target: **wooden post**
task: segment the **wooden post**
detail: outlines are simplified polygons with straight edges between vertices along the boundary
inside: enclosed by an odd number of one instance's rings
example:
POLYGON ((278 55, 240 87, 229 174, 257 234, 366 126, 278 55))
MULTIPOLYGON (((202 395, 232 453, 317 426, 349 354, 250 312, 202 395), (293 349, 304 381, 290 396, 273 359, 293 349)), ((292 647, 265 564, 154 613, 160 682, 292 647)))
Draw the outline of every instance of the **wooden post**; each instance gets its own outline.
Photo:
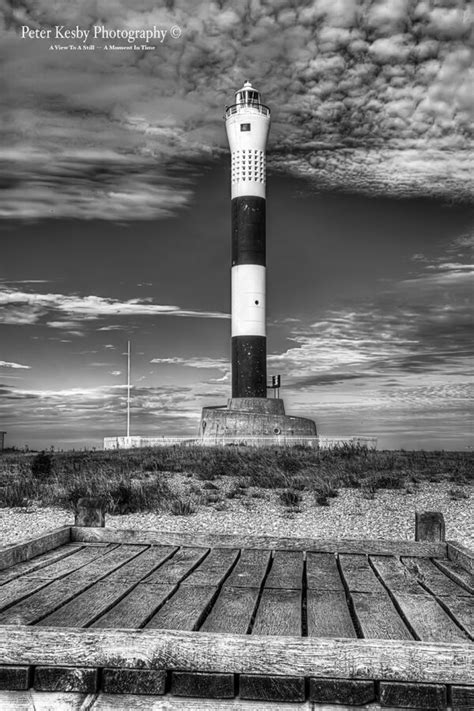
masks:
POLYGON ((443 515, 441 512, 415 512, 415 540, 418 541, 445 542, 445 523, 443 515))
POLYGON ((78 500, 75 518, 75 526, 94 527, 105 527, 105 514, 102 499, 94 498, 82 498, 78 500))

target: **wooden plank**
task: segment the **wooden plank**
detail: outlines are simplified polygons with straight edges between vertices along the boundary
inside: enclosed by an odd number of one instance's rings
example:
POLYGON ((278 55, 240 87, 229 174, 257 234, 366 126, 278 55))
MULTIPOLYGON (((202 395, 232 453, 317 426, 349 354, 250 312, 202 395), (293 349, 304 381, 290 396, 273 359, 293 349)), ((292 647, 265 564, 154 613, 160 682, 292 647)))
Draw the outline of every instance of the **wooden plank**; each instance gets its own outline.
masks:
POLYGON ((474 686, 452 686, 450 690, 451 692, 451 699, 453 711, 471 711, 474 707, 474 686))
POLYGON ((216 587, 203 586, 197 587, 187 586, 185 587, 180 587, 177 591, 153 617, 149 621, 145 626, 148 629, 160 629, 183 630, 191 631, 198 628, 217 591, 216 587))
POLYGON ((98 670, 91 668, 67 667, 45 667, 37 666, 34 671, 34 688, 39 691, 60 691, 69 692, 92 693, 96 692, 98 687, 98 670))
MULTIPOLYGON (((45 580, 36 579, 32 578, 30 582, 42 587, 25 600, 15 604, 8 609, 0 613, 0 624, 32 624, 51 613, 113 570, 128 559, 141 551, 143 547, 131 546, 119 546, 104 555, 63 578, 49 583, 45 580)), ((0 591, 7 587, 3 586, 0 591)))
POLYGON ((381 681, 379 691, 379 697, 383 706, 387 706, 400 707, 408 709, 416 708, 433 710, 434 709, 445 709, 447 706, 447 693, 446 686, 438 684, 421 684, 389 682, 381 681))
MULTIPOLYGON (((265 702, 264 708, 257 706, 255 702, 238 698, 218 701, 214 699, 193 699, 189 697, 175 697, 171 696, 159 697, 129 695, 122 700, 122 706, 116 707, 118 696, 100 694, 95 701, 90 711, 138 711, 353 711, 353 707, 345 706, 339 706, 335 709, 329 705, 316 705, 306 702, 296 705, 292 702, 265 702)), ((380 711, 382 707, 378 705, 367 707, 367 711, 380 711)), ((33 711, 51 711, 51 708, 46 710, 38 707, 33 711)), ((400 710, 383 709, 383 711, 398 711, 400 710)), ((60 711, 74 711, 68 708, 60 711)))
POLYGON ((28 539, 21 543, 9 546, 0 550, 0 570, 2 570, 16 564, 30 559, 45 552, 70 542, 71 538, 71 526, 65 526, 53 530, 43 535, 28 539))
POLYGON ((247 633, 255 609, 259 594, 259 588, 236 588, 224 587, 200 629, 207 632, 245 634, 247 633))
POLYGON ((255 549, 243 549, 237 564, 230 575, 225 582, 225 586, 236 588, 237 587, 260 588, 268 568, 271 553, 270 551, 255 549))
POLYGON ((343 552, 351 554, 398 555, 446 558, 446 543, 420 543, 403 540, 351 539, 337 539, 323 540, 311 538, 282 538, 267 536, 249 536, 245 535, 180 533, 123 529, 77 527, 71 526, 72 540, 82 542, 105 541, 111 542, 193 546, 208 548, 254 548, 326 552, 343 552))
POLYGON ((347 704, 352 707, 374 702, 376 697, 374 681, 370 680, 333 679, 315 678, 310 678, 309 683, 309 700, 315 703, 334 704, 347 704))
POLYGON ((180 583, 184 586, 204 586, 215 587, 220 585, 233 565, 237 558, 239 551, 235 549, 213 549, 198 567, 187 577, 180 583))
POLYGON ((60 709, 62 711, 89 711, 94 700, 94 695, 88 695, 83 693, 67 692, 43 692, 30 689, 24 692, 12 691, 0 692, 0 708, 10 711, 56 711, 60 709))
POLYGON ((383 593, 385 590, 369 563, 367 556, 340 554, 339 559, 343 577, 349 590, 353 592, 383 593))
POLYGON ((420 640, 428 642, 460 642, 467 641, 467 635, 460 630, 434 598, 398 593, 394 596, 411 629, 413 629, 416 635, 420 640))
POLYGON ((106 613, 101 615, 91 626, 95 628, 139 628, 145 624, 165 601, 172 595, 175 590, 175 585, 145 585, 140 583, 106 613))
POLYGON ((474 555, 473 551, 455 541, 447 541, 447 555, 449 559, 459 565, 472 575, 474 572, 474 555))
POLYGON ((435 563, 437 567, 452 579, 456 583, 472 594, 474 594, 474 583, 473 576, 463 568, 457 564, 449 561, 436 560, 435 563))
POLYGON ((302 595, 301 590, 292 590, 272 588, 264 588, 253 626, 252 635, 291 635, 299 637, 302 632, 302 595))
POLYGON ((116 548, 113 543, 110 548, 106 547, 84 547, 79 549, 67 558, 63 558, 45 567, 38 568, 27 574, 26 579, 31 579, 36 578, 47 581, 51 581, 64 576, 89 564, 93 561, 105 555, 116 548))
POLYGON ((102 676, 102 688, 105 693, 109 694, 134 694, 161 695, 165 693, 166 688, 167 672, 163 670, 115 669, 104 669, 102 676))
POLYGON ((239 683, 240 698, 244 699, 268 702, 269 701, 294 702, 304 702, 305 698, 305 677, 259 675, 255 674, 242 674, 239 683))
POLYGON ((114 582, 99 581, 85 591, 76 596, 69 602, 63 605, 37 623, 38 625, 60 627, 83 627, 88 625, 111 607, 130 590, 134 583, 125 579, 123 582, 113 581, 114 582))
MULTIPOLYGON (((351 593, 354 609, 360 628, 365 639, 376 639, 411 640, 412 636, 394 606, 389 596, 386 592, 380 593, 356 593, 351 593)), ((412 596, 417 597, 424 601, 426 598, 419 596, 412 596)))
POLYGON ((107 578, 108 581, 121 580, 125 579, 137 582, 144 578, 172 556, 177 549, 176 547, 166 546, 152 546, 144 551, 117 570, 110 574, 107 578))
POLYGON ((399 592, 413 594, 426 595, 428 594, 418 582, 416 578, 410 571, 399 559, 394 556, 370 556, 370 561, 373 566, 391 592, 399 592))
POLYGON ((30 667, 26 666, 0 666, 0 690, 27 690, 30 685, 30 667))
POLYGON ((458 596, 469 597, 470 593, 465 588, 458 585, 448 576, 438 569, 431 560, 407 557, 403 557, 402 562, 417 580, 430 590, 431 593, 438 596, 458 596))
POLYGON ((346 599, 345 593, 341 591, 323 590, 317 590, 307 589, 307 634, 312 637, 351 638, 357 637, 352 620, 346 599))
POLYGON ((208 551, 201 548, 189 547, 181 547, 172 558, 164 563, 160 568, 150 575, 145 578, 142 582, 148 584, 157 584, 162 585, 177 584, 197 566, 203 558, 207 555, 208 551))
POLYGON ((445 523, 443 514, 440 512, 416 512, 415 513, 415 541, 445 541, 445 523))
MULTIPOLYGON (((7 583, 0 588, 0 610, 10 607, 33 593, 46 586, 49 583, 45 580, 35 579, 28 580, 24 578, 18 578, 7 583)), ((0 613, 0 619, 3 617, 2 613, 0 613)))
POLYGON ((265 583, 266 588, 288 589, 297 590, 302 588, 303 572, 304 566, 303 553, 298 551, 286 551, 276 550, 270 571, 265 583))
POLYGON ((472 670, 474 663, 474 646, 470 643, 429 643, 414 641, 329 639, 249 635, 222 635, 202 632, 198 633, 168 629, 119 630, 10 626, 0 626, 0 657, 5 665, 76 666, 123 668, 136 668, 138 659, 142 668, 209 672, 261 674, 403 681, 411 682, 468 685, 472 682, 472 670))
POLYGON ((453 597, 451 598, 441 598, 440 601, 457 623, 460 626, 465 630, 472 639, 474 636, 474 605, 472 599, 465 597, 453 597))
POLYGON ((307 585, 308 589, 313 589, 323 591, 345 591, 342 582, 335 555, 331 553, 318 553, 308 552, 306 560, 306 569, 307 585))
POLYGON ((172 673, 171 678, 171 693, 176 696, 181 696, 202 698, 227 699, 234 698, 235 694, 234 674, 214 674, 195 672, 181 672, 177 671, 172 673))
POLYGON ((73 554, 82 548, 83 544, 75 543, 66 544, 43 554, 41 554, 32 559, 26 561, 0 571, 0 585, 1 585, 13 579, 32 572, 73 554))
POLYGON ((75 579, 81 582, 92 582, 103 577, 112 572, 137 556, 147 548, 145 546, 133 545, 120 545, 109 552, 106 548, 106 553, 85 566, 74 572, 75 579))

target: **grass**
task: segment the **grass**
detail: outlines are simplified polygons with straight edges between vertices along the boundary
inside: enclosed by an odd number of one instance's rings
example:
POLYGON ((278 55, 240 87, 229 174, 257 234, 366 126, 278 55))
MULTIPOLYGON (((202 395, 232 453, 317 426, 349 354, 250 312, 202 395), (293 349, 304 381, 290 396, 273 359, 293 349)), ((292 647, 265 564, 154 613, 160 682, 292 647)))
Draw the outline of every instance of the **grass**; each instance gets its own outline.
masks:
POLYGON ((161 448, 136 450, 30 453, 6 452, 0 456, 0 506, 7 507, 37 505, 74 508, 79 498, 91 496, 101 498, 107 511, 114 513, 160 510, 180 515, 189 515, 195 511, 199 502, 223 498, 247 500, 248 489, 281 489, 280 499, 283 506, 292 507, 299 505, 302 492, 311 492, 317 504, 324 506, 344 487, 361 488, 365 496, 372 497, 382 488, 411 490, 423 481, 452 482, 451 498, 463 499, 462 487, 472 481, 474 466, 474 454, 469 452, 373 451, 360 447, 343 446, 338 449, 321 451, 305 448, 190 447, 170 446, 161 448), (178 490, 169 479, 169 473, 182 473, 187 486, 178 490), (228 477, 229 484, 222 487, 228 477))

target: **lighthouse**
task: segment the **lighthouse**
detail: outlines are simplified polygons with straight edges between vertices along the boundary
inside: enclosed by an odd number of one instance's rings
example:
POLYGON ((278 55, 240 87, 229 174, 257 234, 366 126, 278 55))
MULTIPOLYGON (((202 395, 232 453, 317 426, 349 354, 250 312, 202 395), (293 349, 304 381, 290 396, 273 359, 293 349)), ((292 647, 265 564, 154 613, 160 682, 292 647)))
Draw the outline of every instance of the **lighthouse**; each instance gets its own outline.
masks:
POLYGON ((260 93, 247 81, 235 94, 234 102, 225 109, 225 125, 230 151, 231 245, 231 360, 232 382, 231 397, 225 406, 205 406, 202 411, 199 434, 202 444, 245 443, 265 446, 271 444, 308 443, 314 446, 317 442, 316 424, 311 419, 286 415, 283 400, 278 397, 267 397, 267 389, 280 386, 280 376, 272 380, 279 385, 268 386, 267 380, 266 311, 266 148, 270 125, 270 109, 262 102, 260 93))
POLYGON ((265 398, 267 394, 266 351, 266 244, 265 225, 266 203, 266 147, 270 124, 270 109, 261 102, 260 93, 247 81, 235 94, 235 102, 226 108, 225 120, 227 136, 231 153, 231 221, 232 243, 231 296, 232 379, 232 398, 265 398))

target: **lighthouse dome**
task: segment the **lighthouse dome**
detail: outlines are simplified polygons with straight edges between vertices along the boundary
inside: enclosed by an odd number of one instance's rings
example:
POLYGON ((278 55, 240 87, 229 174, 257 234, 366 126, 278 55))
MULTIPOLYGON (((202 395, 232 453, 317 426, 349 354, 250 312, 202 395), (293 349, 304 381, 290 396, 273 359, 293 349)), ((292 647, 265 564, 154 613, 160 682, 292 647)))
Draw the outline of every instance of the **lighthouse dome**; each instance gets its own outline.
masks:
POLYGON ((252 84, 248 81, 246 81, 241 89, 235 92, 235 104, 242 104, 253 105, 261 103, 261 97, 259 92, 253 88, 252 84))

